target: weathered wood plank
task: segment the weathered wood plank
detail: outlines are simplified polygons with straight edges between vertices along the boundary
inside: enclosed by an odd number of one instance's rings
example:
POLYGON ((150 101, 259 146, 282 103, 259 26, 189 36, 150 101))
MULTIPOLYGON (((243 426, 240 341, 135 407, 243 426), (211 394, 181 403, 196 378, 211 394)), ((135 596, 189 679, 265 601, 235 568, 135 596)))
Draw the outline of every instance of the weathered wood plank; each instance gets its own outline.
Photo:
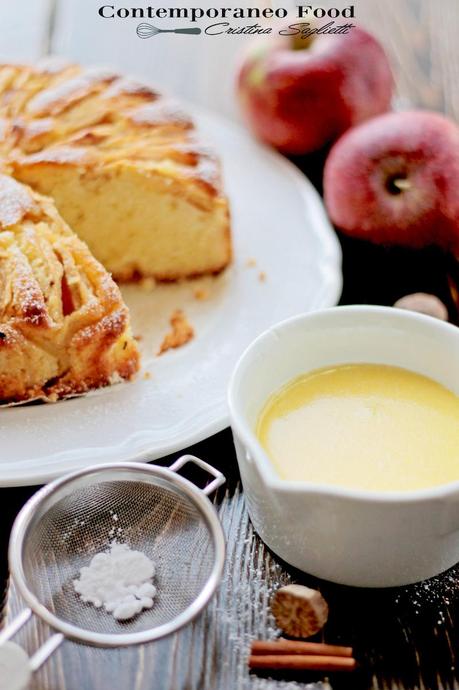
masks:
MULTIPOLYGON (((250 40, 250 36, 197 36, 161 35, 145 40, 139 39, 135 32, 140 19, 102 19, 97 12, 100 3, 89 0, 60 0, 53 46, 54 51, 86 64, 106 64, 133 75, 147 80, 160 89, 174 94, 187 101, 218 111, 227 116, 238 117, 238 110, 234 95, 233 76, 240 49, 250 40)), ((159 26, 172 29, 177 22, 162 20, 159 26)), ((215 6, 214 0, 201 0, 199 7, 215 6)), ((209 20, 196 21, 193 26, 205 28, 209 20)), ((160 7, 171 7, 177 4, 171 0, 165 0, 160 7)), ((230 0, 225 6, 239 6, 237 0, 230 0)), ((181 20, 179 26, 192 26, 181 20)), ((284 0, 287 7, 294 0, 284 0)), ((128 3, 122 6, 132 6, 128 3)))
POLYGON ((11 2, 7 0, 0 0, 0 59, 11 61, 31 61, 48 52, 49 37, 55 0, 26 0, 26 2, 11 2))

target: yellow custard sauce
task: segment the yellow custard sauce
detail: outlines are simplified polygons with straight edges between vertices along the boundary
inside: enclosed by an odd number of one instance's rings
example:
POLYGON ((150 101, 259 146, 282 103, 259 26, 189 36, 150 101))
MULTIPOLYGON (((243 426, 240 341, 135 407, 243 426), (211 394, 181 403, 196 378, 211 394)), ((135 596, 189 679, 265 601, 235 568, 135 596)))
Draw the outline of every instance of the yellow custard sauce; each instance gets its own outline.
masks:
POLYGON ((283 479, 378 491, 405 491, 431 487, 459 480, 459 397, 440 384, 424 376, 398 367, 368 364, 350 364, 312 371, 291 381, 268 400, 259 417, 256 432, 276 471, 283 479))

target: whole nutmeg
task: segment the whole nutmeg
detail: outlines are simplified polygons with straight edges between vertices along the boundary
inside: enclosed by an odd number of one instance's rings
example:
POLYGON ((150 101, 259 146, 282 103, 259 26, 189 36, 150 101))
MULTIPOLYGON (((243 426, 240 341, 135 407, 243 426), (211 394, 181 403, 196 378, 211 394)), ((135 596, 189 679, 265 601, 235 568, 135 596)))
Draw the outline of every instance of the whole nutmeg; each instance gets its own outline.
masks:
POLYGON ((326 623, 328 616, 328 605, 319 591, 301 585, 293 584, 282 587, 276 591, 271 600, 271 609, 277 625, 284 633, 292 637, 307 638, 319 632, 326 623))
POLYGON ((434 295, 420 292, 407 295, 397 300, 393 306, 398 308, 425 314, 444 321, 448 321, 448 312, 446 307, 440 299, 434 295))

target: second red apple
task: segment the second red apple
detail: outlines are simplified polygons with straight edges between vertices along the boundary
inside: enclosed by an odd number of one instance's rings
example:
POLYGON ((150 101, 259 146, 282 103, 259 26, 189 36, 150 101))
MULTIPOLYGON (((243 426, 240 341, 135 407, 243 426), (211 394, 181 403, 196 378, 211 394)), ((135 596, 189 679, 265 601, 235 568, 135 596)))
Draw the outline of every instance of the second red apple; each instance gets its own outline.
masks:
POLYGON ((327 209, 334 224, 348 235, 381 244, 398 245, 414 248, 435 245, 451 250, 457 254, 459 250, 459 127, 451 120, 435 112, 421 111, 389 113, 374 119, 348 131, 333 147, 326 162, 324 174, 324 192, 327 209))

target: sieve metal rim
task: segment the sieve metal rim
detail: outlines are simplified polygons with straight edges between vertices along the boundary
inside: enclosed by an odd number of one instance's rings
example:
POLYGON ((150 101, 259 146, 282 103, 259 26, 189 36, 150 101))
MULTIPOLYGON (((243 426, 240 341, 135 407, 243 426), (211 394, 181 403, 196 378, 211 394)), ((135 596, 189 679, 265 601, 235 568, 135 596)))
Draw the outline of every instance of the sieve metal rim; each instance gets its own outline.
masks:
POLYGON ((193 483, 169 468, 134 462, 99 464, 74 472, 54 481, 38 490, 24 506, 16 518, 11 533, 8 552, 9 566, 12 578, 19 592, 32 611, 52 628, 63 634, 66 638, 102 647, 121 647, 150 642, 161 639, 177 631, 193 620, 205 607, 215 592, 221 580, 225 557, 225 543, 223 531, 215 509, 203 491, 193 483), (197 598, 181 613, 170 621, 149 630, 132 633, 100 633, 87 631, 62 620, 49 611, 28 588, 22 562, 22 554, 25 537, 36 511, 61 488, 82 477, 99 475, 111 472, 117 473, 124 470, 140 474, 145 473, 162 477, 184 491, 188 498, 197 504, 207 523, 213 540, 215 551, 215 560, 209 576, 197 598))

